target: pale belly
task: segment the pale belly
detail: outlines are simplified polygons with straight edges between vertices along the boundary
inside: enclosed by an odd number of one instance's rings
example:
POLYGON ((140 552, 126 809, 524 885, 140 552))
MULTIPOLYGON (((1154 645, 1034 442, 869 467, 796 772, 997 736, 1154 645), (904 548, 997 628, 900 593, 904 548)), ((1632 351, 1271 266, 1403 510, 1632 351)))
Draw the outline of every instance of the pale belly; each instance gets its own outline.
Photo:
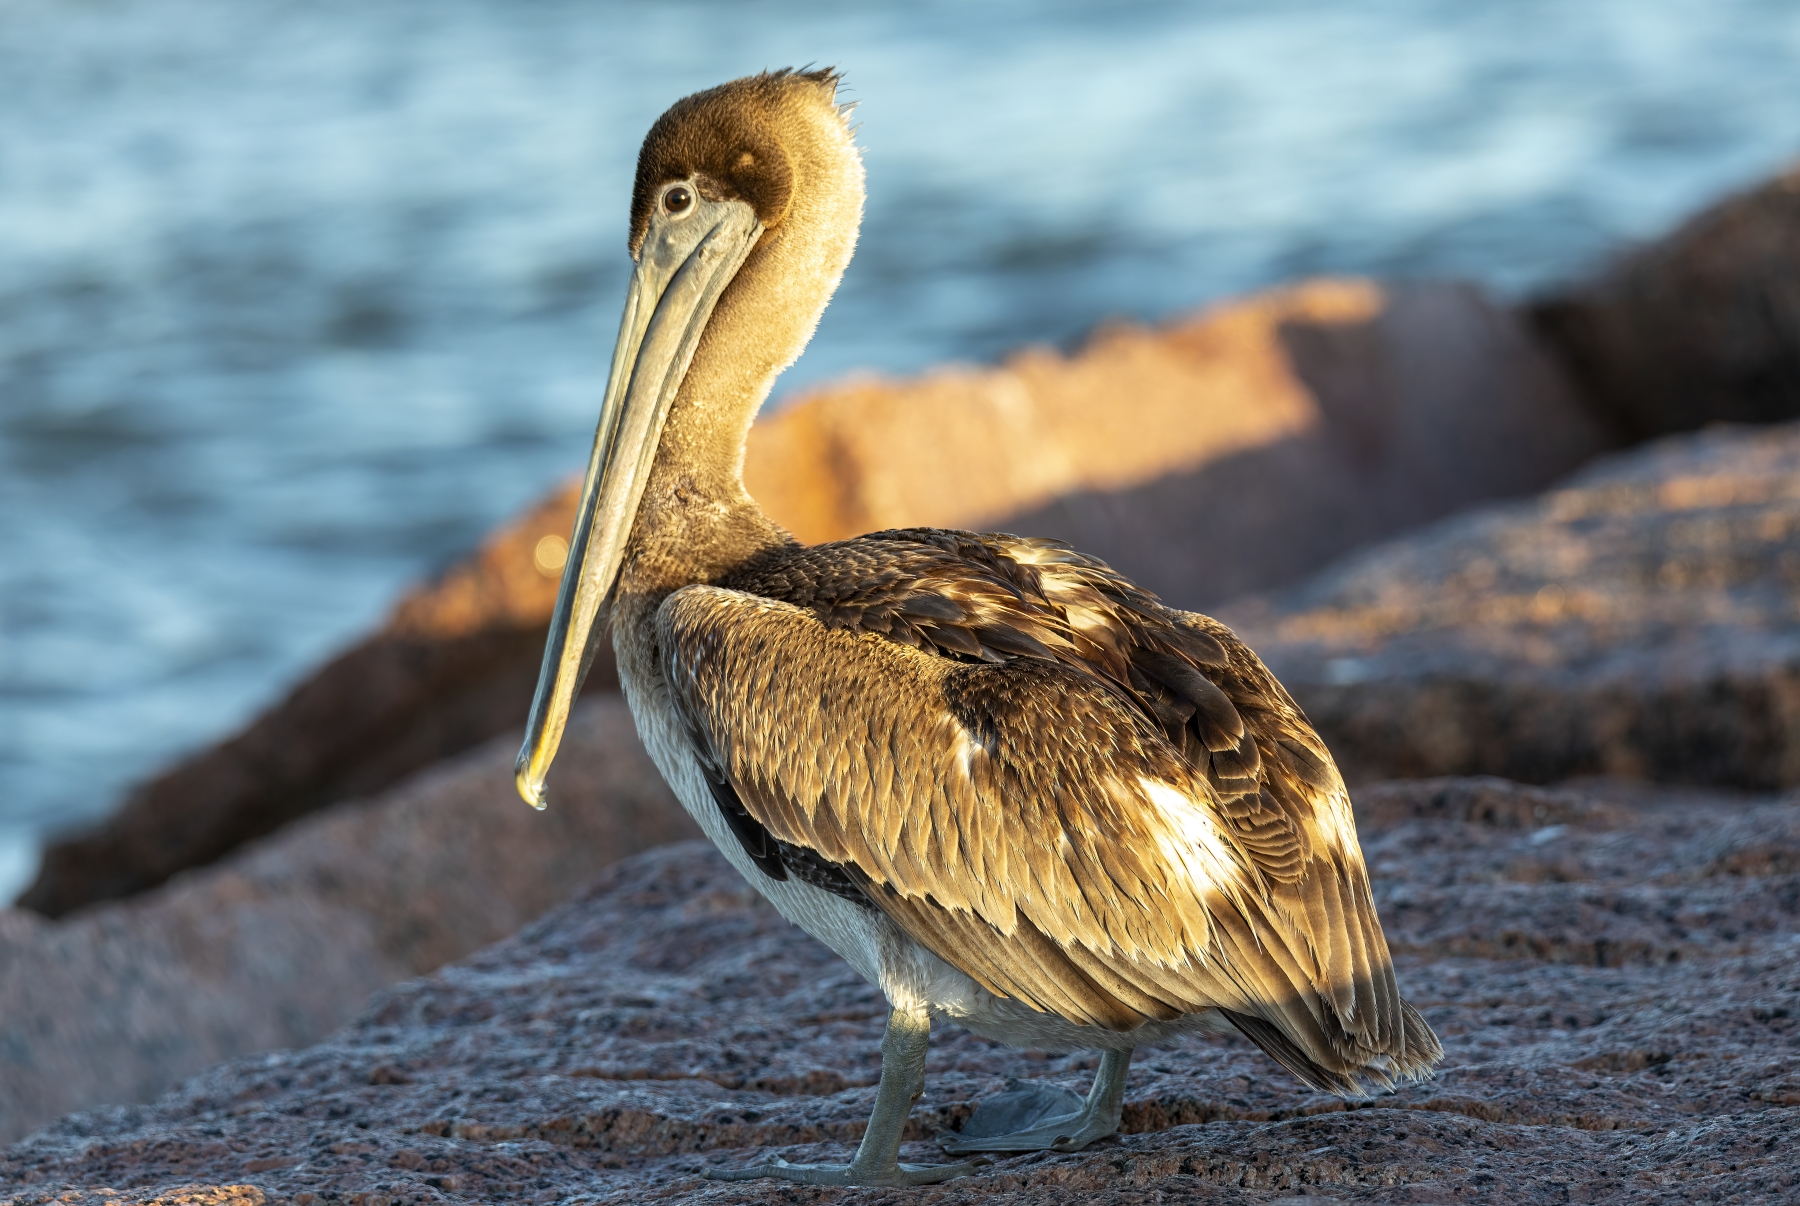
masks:
POLYGON ((981 1035, 1020 1048, 1039 1050, 1129 1049, 1182 1033, 1231 1031, 1229 1025, 1211 1009, 1124 1032, 1077 1024, 994 994, 911 938, 886 916, 794 878, 776 881, 759 869, 742 848, 718 808, 682 723, 675 714, 661 672, 637 666, 630 650, 618 648, 620 680, 642 741, 678 799, 711 841, 749 883, 785 917, 832 949, 884 994, 895 1008, 919 1007, 981 1035))

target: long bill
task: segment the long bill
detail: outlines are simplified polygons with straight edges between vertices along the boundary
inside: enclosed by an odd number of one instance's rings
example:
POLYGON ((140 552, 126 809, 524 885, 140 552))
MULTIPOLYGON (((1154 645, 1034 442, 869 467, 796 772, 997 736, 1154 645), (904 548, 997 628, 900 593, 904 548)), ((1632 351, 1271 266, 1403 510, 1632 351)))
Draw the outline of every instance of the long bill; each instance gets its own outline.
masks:
POLYGON ((544 784, 576 696, 588 672, 600 634, 598 619, 612 592, 667 416, 715 305, 763 231, 752 207, 741 201, 697 200, 687 215, 652 219, 631 281, 527 729, 514 772, 520 796, 538 810, 546 807, 544 784))

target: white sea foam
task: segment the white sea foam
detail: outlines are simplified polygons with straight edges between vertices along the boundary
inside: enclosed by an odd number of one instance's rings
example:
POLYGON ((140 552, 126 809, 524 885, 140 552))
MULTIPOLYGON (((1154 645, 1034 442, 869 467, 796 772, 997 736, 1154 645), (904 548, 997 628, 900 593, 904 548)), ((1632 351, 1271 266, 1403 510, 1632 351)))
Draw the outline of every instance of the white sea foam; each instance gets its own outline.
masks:
POLYGON ((0 829, 0 902, 10 901, 28 885, 36 870, 39 847, 39 836, 32 828, 4 827, 0 829))

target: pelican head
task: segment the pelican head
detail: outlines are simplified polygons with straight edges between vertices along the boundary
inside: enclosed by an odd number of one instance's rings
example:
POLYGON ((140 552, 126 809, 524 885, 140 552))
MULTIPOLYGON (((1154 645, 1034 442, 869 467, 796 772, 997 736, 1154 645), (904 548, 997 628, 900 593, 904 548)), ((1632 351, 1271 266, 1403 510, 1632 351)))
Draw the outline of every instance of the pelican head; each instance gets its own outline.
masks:
POLYGON ((590 665, 606 608, 660 455, 680 462, 686 475, 715 478, 722 491, 740 494, 744 434, 776 377, 804 348, 853 251, 864 196, 862 166, 836 93, 840 77, 827 71, 778 71, 741 79, 681 99, 654 123, 640 150, 630 212, 629 252, 635 261, 528 727, 516 766, 515 783, 525 801, 544 808, 544 783, 574 700, 590 665))

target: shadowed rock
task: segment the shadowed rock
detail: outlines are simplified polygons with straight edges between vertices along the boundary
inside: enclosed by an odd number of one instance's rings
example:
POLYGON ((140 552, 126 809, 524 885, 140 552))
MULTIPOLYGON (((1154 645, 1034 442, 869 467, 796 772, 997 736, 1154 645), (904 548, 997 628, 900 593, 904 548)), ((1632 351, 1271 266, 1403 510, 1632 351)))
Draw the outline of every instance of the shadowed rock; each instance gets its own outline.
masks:
POLYGON ((1697 428, 1716 421, 1770 422, 1800 417, 1800 166, 1767 183, 1708 208, 1670 235, 1626 255, 1599 276, 1533 306, 1529 316, 1550 347, 1559 353, 1600 414, 1625 437, 1635 440, 1697 428))
MULTIPOLYGON (((1800 1069, 1793 932, 1800 919, 1800 875, 1785 863, 1800 836, 1800 805, 1787 801, 1635 793, 1603 782, 1545 792, 1492 780, 1385 784, 1360 792, 1365 845, 1403 984, 1446 1043, 1440 1078, 1356 1106, 1308 1093, 1240 1038, 1195 1038, 1139 1051, 1128 1080, 1124 1135, 1081 1152, 1004 1158, 976 1176, 904 1194, 924 1203, 1268 1202, 1301 1193, 1344 1202, 1784 1201, 1800 1190, 1800 1069)), ((843 1159, 866 1122, 885 1012, 876 990, 762 903, 708 845, 663 847, 612 867, 574 901, 471 960, 378 997, 357 1021, 318 1047, 245 1059, 198 1077, 155 1104, 76 1114, 12 1148, 0 1165, 0 1187, 23 1203, 129 1185, 105 1201, 149 1203, 173 1186, 224 1201, 324 1201, 891 1202, 894 1192, 703 1182, 702 1168, 746 1163, 772 1145, 790 1159, 843 1159)), ((932 1132, 957 1126, 1009 1076, 1042 1076, 1081 1090, 1091 1075, 1092 1055, 1010 1051, 952 1027, 939 1027, 905 1158, 933 1160, 932 1132)))
MULTIPOLYGON (((1317 281, 1229 303, 1163 329, 1106 328, 1076 357, 1031 350, 996 368, 941 371, 913 381, 853 383, 804 398, 757 424, 748 447, 747 484, 772 515, 808 542, 912 523, 995 528, 1064 538, 1192 608, 1291 580, 1347 549, 1478 501, 1537 490, 1605 446, 1601 436, 1514 319, 1467 286, 1317 281)), ((505 528, 438 582, 409 594, 383 628, 326 665, 238 735, 135 790, 120 811, 93 831, 52 845, 20 905, 51 916, 149 888, 332 801, 366 793, 522 723, 537 671, 560 566, 554 547, 572 527, 574 486, 565 487, 505 528)), ((589 684, 614 686, 609 646, 589 684)))
POLYGON ((501 937, 555 904, 615 858, 696 833, 642 750, 623 703, 615 697, 587 703, 569 728, 567 754, 558 762, 550 811, 536 814, 516 799, 510 783, 514 736, 419 776, 377 799, 339 806, 127 904, 98 907, 56 924, 19 911, 0 911, 0 1137, 10 1139, 62 1112, 98 1102, 146 1100, 193 1071, 249 1051, 309 1043, 346 1020, 373 991, 433 968, 501 937))
POLYGON ((1654 780, 1765 789, 1800 785, 1800 460, 1800 423, 1771 428, 1719 428, 1610 457, 1538 499, 1483 509, 1367 551, 1289 593, 1224 609, 1220 615, 1260 652, 1306 710, 1350 778, 1485 773, 1538 782, 1599 773, 1654 780))

